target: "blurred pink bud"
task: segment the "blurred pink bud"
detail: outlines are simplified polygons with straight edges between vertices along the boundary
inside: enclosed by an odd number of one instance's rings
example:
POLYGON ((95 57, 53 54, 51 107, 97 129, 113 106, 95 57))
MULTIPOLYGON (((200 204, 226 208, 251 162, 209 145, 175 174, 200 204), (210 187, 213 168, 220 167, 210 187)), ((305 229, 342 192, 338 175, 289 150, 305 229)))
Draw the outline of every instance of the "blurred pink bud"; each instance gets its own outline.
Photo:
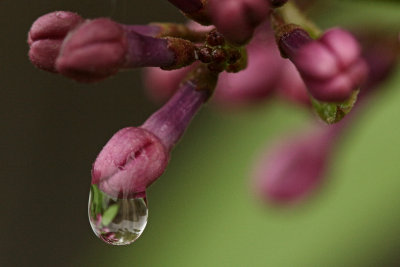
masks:
POLYGON ((30 47, 29 54, 29 58, 34 65, 44 70, 52 72, 57 72, 55 68, 55 62, 60 50, 62 42, 67 34, 83 22, 83 18, 75 13, 63 11, 57 11, 39 17, 32 25, 28 35, 28 43, 30 47))
MULTIPOLYGON (((256 103, 264 100, 270 96, 281 76, 282 68, 286 61, 280 57, 278 48, 276 46, 272 32, 267 23, 262 25, 257 29, 254 37, 247 47, 248 57, 248 64, 247 68, 237 73, 230 73, 224 72, 220 74, 216 90, 213 99, 215 103, 225 108, 234 108, 256 103)), ((145 83, 153 99, 164 101, 171 96, 187 73, 197 65, 193 65, 179 70, 166 71, 156 68, 150 68, 145 71, 145 83)), ((191 24, 190 28, 197 28, 197 30, 202 30, 210 27, 198 26, 191 24)))
POLYGON ((279 79, 276 90, 278 95, 292 102, 307 106, 310 106, 311 102, 305 85, 302 78, 293 64, 292 62, 286 61, 283 67, 282 73, 279 79))
POLYGON ((278 49, 274 41, 273 35, 268 23, 259 27, 256 32, 254 37, 247 47, 248 60, 248 64, 247 68, 237 73, 221 73, 215 94, 214 99, 217 103, 227 107, 235 107, 248 105, 263 101, 273 92, 278 82, 282 72, 282 68, 286 61, 281 58, 278 49))
POLYGON ((302 30, 296 29, 281 38, 279 42, 280 48, 290 59, 295 65, 299 71, 311 95, 318 100, 329 102, 340 102, 344 101, 350 97, 353 91, 359 87, 366 77, 368 71, 366 63, 361 57, 361 49, 358 43, 352 35, 348 32, 338 28, 335 28, 328 31, 317 41, 312 41, 308 34, 302 30))
POLYGON ((266 19, 270 10, 269 1, 265 0, 209 0, 209 7, 211 19, 217 28, 226 38, 226 39, 235 44, 242 45, 251 39, 255 28, 264 20, 266 19))
POLYGON ((158 138, 147 130, 139 128, 129 127, 120 130, 111 138, 101 151, 93 165, 92 172, 92 184, 98 185, 101 190, 111 196, 122 198, 132 197, 136 194, 142 192, 163 173, 167 165, 169 159, 169 155, 168 151, 158 138))
POLYGON ((147 90, 149 97, 157 103, 162 103, 169 99, 172 96, 179 86, 186 74, 192 70, 196 64, 194 64, 180 69, 172 70, 164 70, 160 68, 154 67, 145 68, 143 71, 144 81, 145 87, 149 90, 147 90))
POLYGON ((328 163, 334 137, 339 133, 340 126, 335 125, 322 127, 318 129, 313 133, 295 137, 290 139, 283 140, 268 151, 267 156, 262 157, 256 166, 255 177, 255 187, 258 195, 265 200, 277 204, 287 204, 299 202, 313 193, 323 180, 328 163))
POLYGON ((371 32, 369 31, 360 37, 364 48, 363 52, 363 56, 368 65, 369 69, 368 77, 364 83, 363 86, 362 94, 369 93, 370 90, 375 90, 379 84, 385 81, 394 71, 399 59, 399 45, 398 41, 396 37, 392 35, 382 36, 382 32, 371 32))

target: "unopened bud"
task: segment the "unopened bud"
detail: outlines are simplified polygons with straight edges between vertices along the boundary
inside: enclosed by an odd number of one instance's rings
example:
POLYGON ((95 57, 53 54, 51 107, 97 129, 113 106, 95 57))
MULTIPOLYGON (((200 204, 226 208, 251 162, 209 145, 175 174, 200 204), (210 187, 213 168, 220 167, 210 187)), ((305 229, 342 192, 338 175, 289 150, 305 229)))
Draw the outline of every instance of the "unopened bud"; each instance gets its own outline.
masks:
POLYGON ((368 71, 366 63, 361 57, 361 50, 359 44, 351 34, 339 28, 332 29, 328 31, 318 40, 314 41, 301 29, 294 28, 286 33, 278 32, 278 39, 281 51, 293 62, 300 73, 311 95, 318 100, 328 102, 342 102, 350 98, 354 90, 357 90, 366 77, 368 71))
POLYGON ((34 65, 44 70, 52 72, 57 72, 55 66, 55 62, 61 48, 62 43, 66 35, 84 21, 82 20, 84 19, 75 13, 63 11, 57 11, 39 17, 32 25, 28 35, 28 43, 30 47, 29 54, 29 58, 34 65))
POLYGON ((195 59, 195 47, 191 42, 177 38, 156 38, 139 34, 133 30, 128 26, 119 24, 107 18, 88 20, 68 36, 64 42, 61 52, 57 60, 56 65, 57 71, 64 75, 82 82, 92 82, 101 80, 117 73, 120 69, 155 66, 167 69, 179 68, 191 64, 195 59))
POLYGON ((255 187, 258 195, 265 200, 277 204, 288 204, 300 202, 314 192, 324 179, 334 139, 338 134, 342 125, 337 124, 317 129, 314 133, 299 136, 289 139, 283 140, 270 150, 267 155, 261 158, 256 167, 255 176, 255 187))
POLYGON ((209 0, 209 7, 212 20, 219 31, 231 42, 238 45, 242 45, 251 39, 255 28, 266 18, 270 8, 269 2, 265 0, 209 0))
POLYGON ((129 127, 120 130, 111 138, 101 151, 93 165, 92 174, 92 184, 98 185, 101 190, 111 196, 121 198, 133 198, 135 194, 145 192, 145 189, 163 173, 167 165, 169 159, 169 155, 168 151, 158 138, 147 130, 139 128, 129 127))

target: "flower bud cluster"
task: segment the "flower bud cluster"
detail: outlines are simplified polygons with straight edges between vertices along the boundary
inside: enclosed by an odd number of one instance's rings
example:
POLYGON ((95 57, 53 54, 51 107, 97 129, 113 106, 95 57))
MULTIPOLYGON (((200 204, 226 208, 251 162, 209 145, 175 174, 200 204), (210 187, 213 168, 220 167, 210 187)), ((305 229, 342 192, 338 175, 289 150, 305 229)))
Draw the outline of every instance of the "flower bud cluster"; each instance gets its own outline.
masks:
MULTIPOLYGON (((247 53, 247 67, 237 73, 222 72, 219 77, 217 87, 213 98, 213 102, 224 107, 233 108, 252 105, 257 103, 261 103, 270 98, 275 94, 298 103, 308 106, 309 102, 306 88, 300 76, 291 63, 281 57, 278 49, 274 41, 274 35, 268 22, 264 22, 263 24, 256 28, 253 39, 246 47, 247 53)), ((149 95, 158 102, 163 102, 171 96, 178 86, 181 80, 192 67, 187 67, 182 69, 171 71, 164 71, 157 68, 150 68, 146 69, 144 74, 146 87, 149 91, 149 95)), ((200 30, 205 28, 200 28, 196 25, 196 29, 200 30)))
MULTIPOLYGON (((149 90, 150 96, 165 104, 138 127, 127 127, 118 131, 103 148, 94 163, 92 170, 92 184, 109 196, 120 199, 137 198, 144 195, 147 188, 163 174, 168 164, 171 151, 181 138, 192 119, 212 95, 214 103, 223 107, 243 107, 270 100, 274 94, 300 104, 310 110, 314 108, 326 122, 336 122, 349 112, 355 103, 357 92, 361 89, 361 98, 368 92, 386 78, 396 63, 398 39, 394 48, 381 53, 383 47, 370 46, 369 50, 363 50, 359 41, 348 31, 338 28, 321 31, 296 8, 294 1, 278 0, 167 0, 193 21, 185 25, 173 23, 152 23, 145 25, 125 25, 107 18, 86 19, 75 13, 64 11, 53 12, 40 17, 34 22, 28 34, 29 58, 34 65, 46 71, 57 73, 80 82, 97 82, 116 74, 121 70, 145 67, 145 83, 149 90)), ((312 133, 287 140, 268 153, 257 168, 255 182, 258 193, 263 199, 277 203, 294 203, 307 197, 322 181, 337 137, 345 123, 315 128, 312 133)))

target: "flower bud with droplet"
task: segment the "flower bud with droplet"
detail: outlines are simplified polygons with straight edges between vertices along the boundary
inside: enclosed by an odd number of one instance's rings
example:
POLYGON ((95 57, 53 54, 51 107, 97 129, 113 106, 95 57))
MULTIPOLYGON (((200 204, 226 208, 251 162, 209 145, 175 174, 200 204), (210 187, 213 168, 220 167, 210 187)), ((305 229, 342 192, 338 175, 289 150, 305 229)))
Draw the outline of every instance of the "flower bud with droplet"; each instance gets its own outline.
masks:
POLYGON ((92 183, 89 201, 89 220, 95 234, 107 243, 115 245, 125 245, 133 242, 140 236, 147 222, 147 213, 146 188, 162 175, 168 163, 170 151, 183 134, 191 120, 215 88, 217 74, 210 73, 205 65, 200 65, 188 75, 187 79, 182 83, 179 89, 167 103, 146 120, 141 127, 129 127, 122 129, 115 134, 104 147, 94 162, 92 170, 92 183))
POLYGON ((92 174, 92 184, 97 184, 100 190, 115 197, 131 197, 138 193, 144 192, 148 186, 154 182, 165 170, 169 157, 169 152, 178 141, 188 126, 191 120, 202 105, 208 98, 215 85, 214 75, 209 75, 209 72, 204 70, 204 66, 200 66, 189 74, 189 78, 182 83, 179 89, 167 103, 147 119, 143 125, 137 128, 133 127, 128 127, 121 130, 116 133, 103 148, 93 165, 92 174))
POLYGON ((167 165, 169 158, 169 152, 162 143, 153 133, 141 128, 127 127, 117 132, 108 142, 101 151, 93 165, 92 174, 92 184, 98 185, 99 189, 111 196, 122 198, 134 197, 136 193, 144 192, 148 186, 160 176, 164 171, 167 165))

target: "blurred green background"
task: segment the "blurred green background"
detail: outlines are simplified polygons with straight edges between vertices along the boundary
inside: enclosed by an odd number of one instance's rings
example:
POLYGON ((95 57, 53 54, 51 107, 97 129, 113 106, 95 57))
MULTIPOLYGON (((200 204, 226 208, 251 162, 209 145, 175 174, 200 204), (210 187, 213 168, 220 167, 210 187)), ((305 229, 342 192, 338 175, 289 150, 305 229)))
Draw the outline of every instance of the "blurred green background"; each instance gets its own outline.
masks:
MULTIPOLYGON (((259 107, 244 111, 224 112, 209 105, 196 118, 173 154, 172 159, 165 175, 148 190, 149 218, 147 229, 137 242, 127 247, 112 247, 97 239, 90 228, 87 217, 87 208, 91 165, 97 154, 114 132, 125 126, 138 125, 157 108, 148 100, 138 71, 124 72, 99 84, 84 85, 35 69, 28 61, 26 35, 33 21, 40 15, 56 10, 76 11, 85 17, 109 16, 125 23, 147 23, 153 21, 185 21, 182 15, 164 0, 135 1, 121 0, 77 1, 53 0, 20 1, 2 0, 0 4, 1 47, 0 52, 0 120, 2 124, 0 134, 0 172, 2 184, 0 225, 2 230, 0 266, 322 266, 399 266, 400 249, 400 69, 379 91, 361 112, 338 146, 324 188, 304 205, 288 209, 277 209, 258 202, 251 192, 250 172, 257 155, 279 136, 306 127, 310 119, 309 114, 295 106, 279 101, 270 101, 259 107)), ((315 1, 325 3, 317 13, 314 6, 312 15, 325 27, 339 24, 351 27, 361 22, 366 27, 378 25, 394 32, 400 29, 400 3, 393 1, 315 1)))

